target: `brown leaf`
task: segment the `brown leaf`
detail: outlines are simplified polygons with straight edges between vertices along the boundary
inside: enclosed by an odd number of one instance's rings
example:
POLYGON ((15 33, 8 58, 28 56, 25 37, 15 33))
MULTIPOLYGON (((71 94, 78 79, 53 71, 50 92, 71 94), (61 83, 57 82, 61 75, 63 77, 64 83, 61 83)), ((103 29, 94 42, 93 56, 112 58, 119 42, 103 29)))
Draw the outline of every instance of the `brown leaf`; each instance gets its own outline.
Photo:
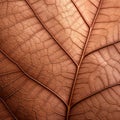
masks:
POLYGON ((1 0, 0 3, 0 76, 0 120, 77 120, 120 120, 120 67, 120 41, 119 30, 120 4, 119 0, 1 0))

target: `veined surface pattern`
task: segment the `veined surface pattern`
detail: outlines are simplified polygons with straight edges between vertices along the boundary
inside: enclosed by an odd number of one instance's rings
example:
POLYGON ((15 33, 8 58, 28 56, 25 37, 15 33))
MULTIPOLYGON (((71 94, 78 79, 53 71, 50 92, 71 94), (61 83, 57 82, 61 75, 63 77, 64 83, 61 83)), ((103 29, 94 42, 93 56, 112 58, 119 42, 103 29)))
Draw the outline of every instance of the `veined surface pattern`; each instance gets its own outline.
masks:
POLYGON ((0 0, 0 77, 0 120, 114 120, 120 120, 120 44, 119 18, 120 16, 120 4, 119 0, 46 0, 0 0))

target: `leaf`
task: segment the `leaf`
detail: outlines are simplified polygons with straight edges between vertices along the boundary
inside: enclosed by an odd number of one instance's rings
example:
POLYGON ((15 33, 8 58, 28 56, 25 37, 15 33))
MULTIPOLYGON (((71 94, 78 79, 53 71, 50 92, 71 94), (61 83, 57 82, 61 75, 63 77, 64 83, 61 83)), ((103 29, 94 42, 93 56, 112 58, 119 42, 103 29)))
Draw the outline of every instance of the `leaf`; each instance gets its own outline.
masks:
POLYGON ((120 10, 120 2, 116 0, 53 0, 1 0, 0 3, 0 76, 0 119, 11 120, 85 120, 119 120, 120 118, 120 77, 120 38, 119 24, 120 10))

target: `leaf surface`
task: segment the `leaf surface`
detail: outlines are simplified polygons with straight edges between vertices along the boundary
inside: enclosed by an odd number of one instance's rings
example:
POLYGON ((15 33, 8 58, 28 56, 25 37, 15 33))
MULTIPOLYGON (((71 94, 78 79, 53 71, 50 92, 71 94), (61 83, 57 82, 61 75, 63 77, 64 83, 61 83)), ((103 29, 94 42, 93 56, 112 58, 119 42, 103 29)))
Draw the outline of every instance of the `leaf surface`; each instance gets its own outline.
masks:
POLYGON ((1 0, 0 3, 0 76, 0 115, 1 119, 10 120, 63 120, 119 120, 120 118, 120 77, 120 41, 119 30, 120 4, 119 0, 46 0, 1 0))

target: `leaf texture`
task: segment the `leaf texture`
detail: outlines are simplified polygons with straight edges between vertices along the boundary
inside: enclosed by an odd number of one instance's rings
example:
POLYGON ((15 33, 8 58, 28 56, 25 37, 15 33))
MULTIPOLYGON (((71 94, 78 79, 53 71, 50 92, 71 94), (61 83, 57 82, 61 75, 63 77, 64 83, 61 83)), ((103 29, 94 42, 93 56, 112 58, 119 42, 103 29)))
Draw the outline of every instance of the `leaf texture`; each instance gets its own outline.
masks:
POLYGON ((120 44, 119 18, 120 16, 120 0, 0 0, 0 120, 120 120, 120 44))

